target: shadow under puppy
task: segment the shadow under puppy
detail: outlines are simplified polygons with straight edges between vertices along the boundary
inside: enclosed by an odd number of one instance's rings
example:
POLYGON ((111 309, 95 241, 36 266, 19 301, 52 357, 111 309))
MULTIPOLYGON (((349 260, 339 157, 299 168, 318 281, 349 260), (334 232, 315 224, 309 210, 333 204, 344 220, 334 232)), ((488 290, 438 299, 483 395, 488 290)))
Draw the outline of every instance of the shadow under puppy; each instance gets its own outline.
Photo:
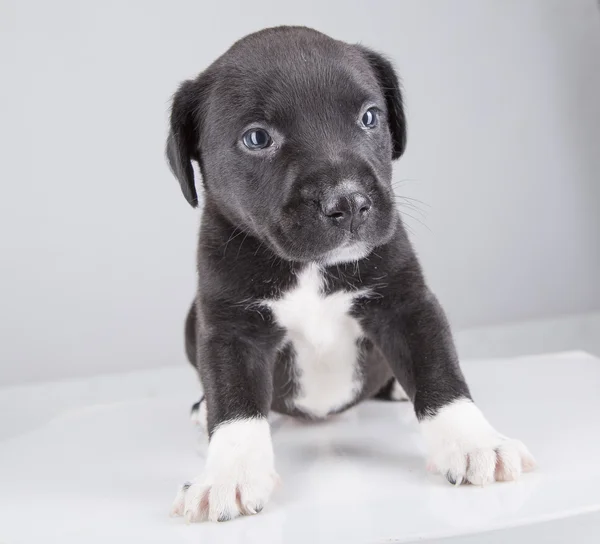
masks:
POLYGON ((392 160, 400 158, 406 146, 406 126, 400 86, 392 65, 382 56, 362 46, 337 41, 309 28, 281 27, 259 31, 240 40, 194 80, 184 82, 174 96, 167 147, 168 161, 189 204, 198 205, 192 162, 198 163, 205 195, 198 249, 198 291, 186 323, 187 352, 192 364, 198 368, 205 395, 198 408, 204 415, 210 440, 205 469, 193 483, 183 484, 172 511, 192 521, 205 519, 220 521, 259 512, 269 500, 277 478, 267 414, 272 410, 303 418, 324 418, 376 395, 399 399, 405 393, 413 403, 433 467, 454 484, 465 482, 482 485, 498 480, 512 480, 535 463, 525 446, 496 432, 473 402, 459 366, 449 326, 443 311, 427 285, 397 209, 392 186, 392 160))

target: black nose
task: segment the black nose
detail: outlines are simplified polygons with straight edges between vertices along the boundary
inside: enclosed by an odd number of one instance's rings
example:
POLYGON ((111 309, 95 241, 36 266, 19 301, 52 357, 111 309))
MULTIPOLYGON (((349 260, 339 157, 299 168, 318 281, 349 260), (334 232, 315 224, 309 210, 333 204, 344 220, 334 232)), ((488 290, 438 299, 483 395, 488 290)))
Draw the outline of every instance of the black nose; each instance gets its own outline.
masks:
POLYGON ((357 192, 339 195, 323 201, 321 206, 323 214, 331 221, 338 226, 351 231, 355 229, 365 221, 372 206, 372 201, 367 195, 357 192))

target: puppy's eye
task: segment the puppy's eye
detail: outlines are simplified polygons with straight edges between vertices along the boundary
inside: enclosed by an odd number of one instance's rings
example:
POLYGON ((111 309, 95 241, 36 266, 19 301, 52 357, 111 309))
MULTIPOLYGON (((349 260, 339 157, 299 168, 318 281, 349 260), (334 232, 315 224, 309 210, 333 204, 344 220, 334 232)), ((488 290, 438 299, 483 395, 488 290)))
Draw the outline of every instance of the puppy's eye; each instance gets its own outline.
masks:
POLYGON ((376 108, 369 108, 363 115, 361 121, 362 125, 366 128, 370 129, 376 127, 378 123, 378 112, 376 108))
POLYGON ((263 149, 268 147, 272 144, 272 140, 269 134, 266 130, 262 129, 251 129, 243 134, 242 140, 244 144, 248 149, 253 150, 258 150, 263 149))

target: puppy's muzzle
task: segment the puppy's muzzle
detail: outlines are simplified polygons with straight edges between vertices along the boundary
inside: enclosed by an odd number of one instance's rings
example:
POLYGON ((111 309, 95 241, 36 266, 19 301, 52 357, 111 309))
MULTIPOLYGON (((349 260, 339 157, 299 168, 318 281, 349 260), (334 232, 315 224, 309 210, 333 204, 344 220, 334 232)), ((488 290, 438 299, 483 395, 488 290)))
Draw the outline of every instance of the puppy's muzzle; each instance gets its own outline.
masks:
POLYGON ((366 221, 372 207, 372 201, 366 194, 359 192, 338 192, 333 194, 329 195, 320 202, 320 208, 323 215, 333 224, 348 231, 353 232, 366 221))

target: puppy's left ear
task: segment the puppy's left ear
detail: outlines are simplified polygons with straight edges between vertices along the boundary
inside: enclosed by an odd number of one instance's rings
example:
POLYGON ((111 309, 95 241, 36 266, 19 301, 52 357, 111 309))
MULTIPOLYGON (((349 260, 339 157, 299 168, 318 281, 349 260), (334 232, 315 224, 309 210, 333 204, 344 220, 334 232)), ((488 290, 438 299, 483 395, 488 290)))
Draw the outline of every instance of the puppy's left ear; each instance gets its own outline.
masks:
POLYGON ((192 207, 197 207, 198 200, 194 177, 192 161, 196 161, 202 174, 202 165, 199 144, 199 133, 203 115, 204 104, 208 90, 207 79, 201 75, 195 80, 189 80, 182 83, 173 98, 170 120, 170 129, 166 144, 166 156, 172 172, 179 181, 183 195, 192 207))
POLYGON ((398 159, 403 154, 406 147, 407 136, 406 121, 403 105, 403 101, 400 83, 395 71, 390 61, 382 55, 363 46, 359 45, 358 48, 369 63, 379 83, 382 92, 385 98, 388 115, 389 128, 392 139, 392 160, 398 159))

